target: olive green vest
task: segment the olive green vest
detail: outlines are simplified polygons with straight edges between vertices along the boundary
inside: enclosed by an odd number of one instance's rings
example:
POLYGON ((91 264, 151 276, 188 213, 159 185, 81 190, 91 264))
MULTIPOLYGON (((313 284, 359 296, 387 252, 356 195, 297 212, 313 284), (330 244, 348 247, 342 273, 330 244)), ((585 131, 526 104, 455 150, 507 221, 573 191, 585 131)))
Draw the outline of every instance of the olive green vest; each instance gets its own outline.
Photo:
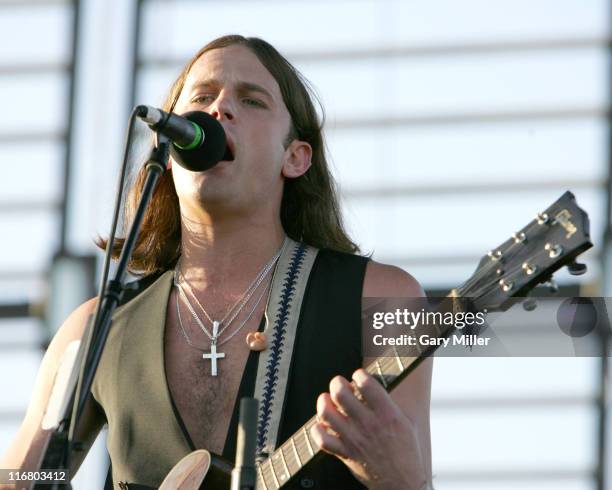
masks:
POLYGON ((113 322, 92 389, 93 396, 103 408, 108 424, 107 448, 111 458, 114 482, 121 481, 136 482, 154 487, 158 486, 177 461, 192 451, 175 416, 166 377, 164 358, 164 335, 167 304, 172 285, 172 271, 167 271, 156 280, 154 284, 130 301, 116 310, 113 322))
MULTIPOLYGON (((92 394, 103 410, 109 427, 107 445, 111 460, 115 489, 119 480, 157 488, 174 465, 192 449, 175 411, 167 383, 163 350, 167 305, 172 286, 172 270, 158 277, 144 278, 136 288, 126 294, 127 302, 115 310, 113 323, 92 388, 92 394)), ((287 390, 277 442, 283 442, 314 414, 318 395, 328 389, 329 382, 337 373, 349 378, 351 373, 362 365, 361 340, 361 293, 367 258, 321 249, 314 263, 302 304, 287 390)), ((287 488, 338 489, 364 489, 340 461, 325 454, 317 465, 305 467, 302 478, 287 488)), ((237 425, 237 410, 235 410, 228 434, 235 434, 237 425)), ((235 454, 235 439, 228 439, 228 454, 235 454)), ((255 389, 254 375, 249 383, 250 390, 255 389)))

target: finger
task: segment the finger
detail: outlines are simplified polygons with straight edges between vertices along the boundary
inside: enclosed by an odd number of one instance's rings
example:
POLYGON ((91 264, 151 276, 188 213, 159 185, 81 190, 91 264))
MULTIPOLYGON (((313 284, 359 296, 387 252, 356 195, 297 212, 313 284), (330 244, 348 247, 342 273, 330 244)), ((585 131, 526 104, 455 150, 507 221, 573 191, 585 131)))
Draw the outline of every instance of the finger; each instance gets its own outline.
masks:
POLYGON ((320 423, 316 423, 310 430, 310 434, 314 442, 324 451, 342 458, 348 458, 348 452, 346 447, 342 441, 338 437, 331 434, 327 431, 324 425, 320 423))
POLYGON ((367 404, 375 413, 380 414, 394 410, 395 405, 390 396, 380 383, 363 369, 358 369, 353 373, 352 378, 356 387, 367 404))
POLYGON ((329 393, 322 393, 317 400, 317 412, 318 420, 333 430, 333 431, 341 436, 348 436, 351 432, 350 423, 345 415, 344 415, 338 410, 329 393))
POLYGON ((331 399, 338 409, 350 418, 362 419, 368 415, 368 410, 360 400, 356 396, 351 385, 346 379, 341 376, 336 376, 331 381, 329 386, 330 390, 329 392, 331 399))

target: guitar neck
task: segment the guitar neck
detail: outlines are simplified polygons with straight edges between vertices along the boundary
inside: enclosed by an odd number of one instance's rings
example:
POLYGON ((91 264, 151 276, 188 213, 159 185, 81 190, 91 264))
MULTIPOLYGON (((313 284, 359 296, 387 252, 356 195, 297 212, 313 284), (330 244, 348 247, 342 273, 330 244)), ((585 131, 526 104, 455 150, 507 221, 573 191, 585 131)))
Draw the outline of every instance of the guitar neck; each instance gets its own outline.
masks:
MULTIPOLYGON (((447 298, 453 311, 462 311, 462 306, 455 304, 455 299, 470 298, 469 305, 478 311, 506 310, 512 297, 520 296, 528 292, 538 284, 551 278, 552 274, 564 265, 568 265, 570 273, 577 275, 585 272, 586 266, 575 263, 575 258, 584 251, 591 247, 588 215, 576 204, 574 195, 568 190, 554 203, 498 247, 492 250, 481 259, 474 274, 460 287, 451 291, 447 298)), ((315 441, 310 437, 310 430, 317 421, 313 417, 257 467, 258 474, 257 485, 258 490, 279 489, 321 452, 315 441)), ((438 342, 421 344, 420 339, 412 345, 390 347, 365 369, 389 391, 393 390, 401 381, 440 346, 438 342)), ((419 325, 418 337, 424 335, 437 338, 447 338, 456 330, 453 325, 426 325, 419 325)), ((450 306, 444 299, 443 305, 450 306)))
MULTIPOLYGON (((321 449, 310 435, 310 430, 317 422, 316 417, 313 416, 269 457, 257 465, 257 490, 274 490, 279 489, 285 484, 307 464, 320 454, 321 449)), ((418 345, 407 347, 390 347, 384 351, 383 355, 377 358, 365 368, 367 372, 380 382, 390 392, 426 358, 432 354, 438 347, 438 345, 422 346, 418 345), (403 355, 408 348, 413 355, 403 355)), ((434 325, 424 327, 427 335, 439 337, 447 337, 456 329, 452 326, 440 328, 434 325)))

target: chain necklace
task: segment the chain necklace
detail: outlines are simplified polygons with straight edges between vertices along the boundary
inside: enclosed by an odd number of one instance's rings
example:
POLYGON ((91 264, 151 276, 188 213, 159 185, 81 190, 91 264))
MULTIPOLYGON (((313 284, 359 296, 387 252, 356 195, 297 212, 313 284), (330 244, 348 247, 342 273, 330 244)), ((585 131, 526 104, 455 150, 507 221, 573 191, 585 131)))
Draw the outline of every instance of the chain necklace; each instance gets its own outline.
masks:
MULTIPOLYGON (((221 320, 217 321, 218 326, 222 326, 217 335, 220 336, 231 324, 250 299, 275 264, 279 257, 283 247, 282 247, 269 262, 264 265, 253 281, 247 288, 242 295, 236 302, 227 312, 221 320)), ((196 312, 182 285, 179 281, 179 276, 182 276, 185 285, 198 306, 204 314, 207 320, 214 326, 215 321, 210 316, 199 301, 190 284, 179 271, 178 263, 174 275, 174 283, 180 295, 196 322, 212 342, 213 337, 208 331, 199 317, 196 312)))
MULTIPOLYGON (((228 341, 241 330, 252 316, 257 308, 267 289, 269 289, 268 296, 269 301, 272 287, 272 283, 262 291, 251 310, 238 327, 231 335, 218 344, 218 340, 222 333, 227 329, 249 301, 252 296, 277 262, 287 242, 286 237, 283 244, 279 250, 262 269, 244 293, 225 315, 221 322, 212 320, 195 295, 189 284, 183 276, 183 280, 189 289, 196 302, 207 318, 212 324, 212 333, 208 332, 204 324, 198 315, 179 281, 179 264, 175 267, 174 276, 174 284, 177 289, 176 304, 178 321, 182 334, 189 346, 202 350, 190 341, 182 321, 179 302, 179 295, 187 307, 195 321, 211 341, 209 353, 203 352, 203 359, 211 359, 211 372, 212 376, 217 376, 217 359, 224 358, 226 353, 218 353, 216 349, 218 345, 222 345, 228 341), (231 318, 219 329, 220 324, 224 323, 233 311, 231 318)), ((268 322, 267 311, 265 315, 266 327, 268 322)))
MULTIPOLYGON (((224 344, 236 335, 247 323, 253 315, 266 292, 268 289, 268 302, 273 284, 271 282, 262 292, 246 317, 234 331, 222 341, 217 343, 216 338, 219 334, 217 331, 218 325, 217 321, 213 323, 213 337, 211 340, 210 353, 206 353, 205 349, 194 344, 189 337, 183 324, 180 311, 178 294, 176 297, 176 304, 178 320, 182 335, 187 343, 191 347, 203 352, 203 359, 211 359, 211 375, 217 376, 217 366, 216 359, 225 358, 225 353, 217 353, 216 347, 224 344)), ((264 331, 268 323, 267 310, 264 314, 265 324, 264 331)))

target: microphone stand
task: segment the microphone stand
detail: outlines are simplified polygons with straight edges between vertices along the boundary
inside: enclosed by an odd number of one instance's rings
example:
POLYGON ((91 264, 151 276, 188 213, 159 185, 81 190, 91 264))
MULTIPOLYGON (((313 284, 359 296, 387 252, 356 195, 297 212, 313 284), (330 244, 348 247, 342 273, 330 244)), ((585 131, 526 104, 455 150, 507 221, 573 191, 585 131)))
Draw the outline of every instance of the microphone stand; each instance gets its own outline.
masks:
MULTIPOLYGON (((54 471, 64 470, 68 473, 70 466, 70 458, 72 451, 81 451, 84 445, 75 439, 94 378, 112 323, 112 315, 119 303, 124 291, 124 277, 138 237, 145 212, 158 181, 165 171, 169 156, 170 139, 158 133, 157 143, 145 165, 147 174, 138 206, 131 226, 123 246, 114 278, 108 281, 101 298, 99 300, 100 306, 97 310, 91 326, 88 330, 87 346, 80 369, 80 374, 73 396, 72 408, 68 405, 68 411, 54 434, 45 458, 45 462, 51 462, 54 471), (69 427, 65 422, 70 419, 69 427)), ((35 483, 34 489, 43 488, 48 489, 71 488, 70 483, 35 483)), ((107 254, 112 253, 109 247, 107 254)))
POLYGON ((81 418, 102 353, 111 325, 112 315, 123 294, 124 288, 123 280, 139 234, 144 215, 158 180, 165 171, 168 160, 170 143, 166 137, 159 135, 157 144, 153 149, 145 167, 147 173, 139 204, 129 231, 123 246, 116 270, 114 279, 109 280, 106 287, 102 298, 99 316, 94 319, 91 340, 77 390, 78 396, 76 400, 69 438, 73 441, 76 428, 81 418))
POLYGON ((236 465, 232 471, 231 476, 231 490, 254 490, 256 486, 255 454, 257 431, 258 407, 258 400, 255 398, 245 398, 241 398, 236 455, 236 465))

